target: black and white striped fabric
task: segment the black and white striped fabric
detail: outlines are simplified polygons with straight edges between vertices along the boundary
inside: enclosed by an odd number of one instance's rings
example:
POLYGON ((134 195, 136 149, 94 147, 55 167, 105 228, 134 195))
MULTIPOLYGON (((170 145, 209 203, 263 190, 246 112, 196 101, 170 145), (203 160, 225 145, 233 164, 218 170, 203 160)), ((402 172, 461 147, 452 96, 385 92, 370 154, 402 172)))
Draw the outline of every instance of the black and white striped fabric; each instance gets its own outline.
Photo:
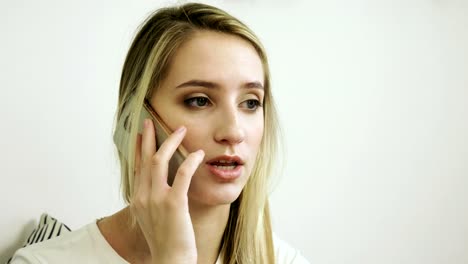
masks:
MULTIPOLYGON (((56 219, 52 217, 46 213, 43 213, 40 218, 38 225, 31 233, 22 247, 26 247, 26 246, 50 239, 62 235, 60 234, 71 232, 70 228, 56 219)), ((11 260, 11 258, 6 262, 9 264, 11 260)))

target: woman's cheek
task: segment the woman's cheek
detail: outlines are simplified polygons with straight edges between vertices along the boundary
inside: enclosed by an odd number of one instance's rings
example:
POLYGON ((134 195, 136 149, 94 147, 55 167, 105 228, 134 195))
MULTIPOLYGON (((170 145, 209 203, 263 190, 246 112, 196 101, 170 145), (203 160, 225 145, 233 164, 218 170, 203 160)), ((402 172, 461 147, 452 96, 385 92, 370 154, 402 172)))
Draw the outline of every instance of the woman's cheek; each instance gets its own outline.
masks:
POLYGON ((187 132, 182 144, 183 144, 186 149, 190 152, 192 152, 196 151, 200 149, 204 149, 203 146, 205 145, 207 134, 203 132, 200 125, 198 126, 194 126, 190 124, 187 124, 186 127, 187 128, 187 132))
POLYGON ((251 127, 253 128, 250 133, 252 137, 253 141, 257 148, 260 146, 261 141, 263 137, 264 128, 263 119, 255 124, 257 124, 257 125, 251 127))

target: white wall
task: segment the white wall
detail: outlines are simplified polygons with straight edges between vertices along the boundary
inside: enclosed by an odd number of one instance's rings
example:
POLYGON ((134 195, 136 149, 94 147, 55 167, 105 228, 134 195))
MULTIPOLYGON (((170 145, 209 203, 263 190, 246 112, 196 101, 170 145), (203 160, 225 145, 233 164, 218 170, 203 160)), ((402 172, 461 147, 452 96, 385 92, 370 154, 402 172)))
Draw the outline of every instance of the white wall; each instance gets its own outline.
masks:
MULTIPOLYGON (((207 2, 223 7, 243 20, 257 32, 269 52, 275 94, 282 118, 287 149, 284 175, 272 196, 273 218, 276 232, 303 252, 312 263, 394 263, 457 264, 468 263, 468 159, 468 7, 467 1, 390 1, 305 1, 228 0, 207 2)), ((0 61, 1 105, 0 169, 1 173, 0 262, 4 261, 22 241, 42 212, 48 212, 75 229, 99 217, 110 214, 123 206, 119 194, 119 173, 112 143, 112 123, 117 100, 118 80, 125 53, 135 29, 148 12, 159 6, 162 2, 136 1, 48 1, 18 0, 0 2, 0 61)))

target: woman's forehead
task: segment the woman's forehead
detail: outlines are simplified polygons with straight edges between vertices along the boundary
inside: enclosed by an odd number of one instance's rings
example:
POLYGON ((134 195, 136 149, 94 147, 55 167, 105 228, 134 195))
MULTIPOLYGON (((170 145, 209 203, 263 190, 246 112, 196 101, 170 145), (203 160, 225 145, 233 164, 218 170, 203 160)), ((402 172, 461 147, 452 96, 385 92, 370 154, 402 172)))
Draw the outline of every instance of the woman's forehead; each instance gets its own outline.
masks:
POLYGON ((257 82, 263 85, 264 81, 264 74, 262 62, 257 52, 251 43, 237 36, 223 33, 219 33, 211 31, 201 31, 195 33, 191 38, 181 45, 172 58, 166 80, 170 83, 170 86, 176 86, 191 79, 208 81, 217 83, 230 82, 239 82, 243 83, 252 82, 257 82))

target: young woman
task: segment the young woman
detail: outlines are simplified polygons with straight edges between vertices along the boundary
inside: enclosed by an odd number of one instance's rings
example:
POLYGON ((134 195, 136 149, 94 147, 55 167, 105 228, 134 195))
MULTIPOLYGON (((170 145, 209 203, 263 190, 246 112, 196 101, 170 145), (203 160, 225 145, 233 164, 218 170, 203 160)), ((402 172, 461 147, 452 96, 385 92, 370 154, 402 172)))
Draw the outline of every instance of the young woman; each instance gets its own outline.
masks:
POLYGON ((121 78, 117 119, 128 131, 128 140, 123 143, 115 138, 118 142, 122 176, 123 195, 129 206, 111 216, 103 218, 69 234, 19 250, 11 263, 308 263, 298 252, 272 234, 267 191, 269 177, 272 173, 277 143, 277 121, 270 85, 268 62, 264 49, 258 39, 248 27, 222 10, 204 4, 186 4, 181 6, 161 9, 151 15, 140 29, 131 46, 125 61, 121 78), (162 132, 153 119, 146 119, 140 124, 141 113, 145 106, 158 115, 172 132, 164 142, 156 142, 157 134, 162 132), (174 165, 171 159, 178 148, 186 149, 187 155, 184 160, 174 165))

